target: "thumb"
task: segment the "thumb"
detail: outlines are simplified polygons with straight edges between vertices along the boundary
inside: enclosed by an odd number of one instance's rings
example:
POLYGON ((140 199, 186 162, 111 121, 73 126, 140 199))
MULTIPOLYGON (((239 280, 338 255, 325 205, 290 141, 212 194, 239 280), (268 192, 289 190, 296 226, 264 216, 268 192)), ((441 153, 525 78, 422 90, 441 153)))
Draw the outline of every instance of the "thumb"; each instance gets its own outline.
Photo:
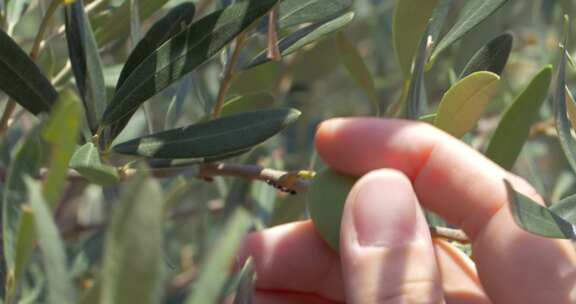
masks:
POLYGON ((398 171, 385 169, 370 172, 357 182, 348 196, 341 226, 341 242, 340 249, 344 275, 347 303, 375 303, 379 304, 398 303, 444 303, 441 280, 427 223, 408 178, 398 171))

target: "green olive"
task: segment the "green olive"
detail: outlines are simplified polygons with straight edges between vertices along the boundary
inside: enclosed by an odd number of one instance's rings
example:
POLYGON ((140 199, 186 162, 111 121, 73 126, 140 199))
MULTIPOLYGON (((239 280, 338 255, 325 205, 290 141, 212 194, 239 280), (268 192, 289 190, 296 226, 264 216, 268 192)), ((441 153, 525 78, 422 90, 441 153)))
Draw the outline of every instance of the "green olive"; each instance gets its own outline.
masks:
POLYGON ((347 196, 357 179, 353 177, 341 174, 330 169, 325 169, 317 174, 310 186, 307 197, 307 204, 309 213, 314 224, 317 230, 321 236, 335 251, 339 252, 340 225, 344 207, 347 196))

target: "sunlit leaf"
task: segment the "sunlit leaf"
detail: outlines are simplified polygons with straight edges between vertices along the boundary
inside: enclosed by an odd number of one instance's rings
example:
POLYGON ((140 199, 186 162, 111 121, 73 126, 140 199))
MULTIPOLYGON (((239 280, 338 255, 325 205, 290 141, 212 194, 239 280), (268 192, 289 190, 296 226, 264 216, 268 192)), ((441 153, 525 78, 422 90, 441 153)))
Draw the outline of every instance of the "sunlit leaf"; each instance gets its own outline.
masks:
POLYGON ((47 167, 47 175, 45 179, 43 188, 46 200, 52 209, 56 207, 61 196, 66 183, 69 161, 75 150, 76 145, 80 132, 80 127, 81 105, 76 95, 69 91, 63 91, 60 95, 59 99, 43 131, 43 138, 48 143, 50 150, 49 155, 50 155, 47 167))
POLYGON ((531 125, 535 122, 538 117, 539 111, 543 103, 546 99, 550 85, 552 74, 552 70, 551 66, 547 66, 538 73, 509 107, 501 119, 488 145, 485 155, 505 169, 510 171, 521 151, 524 144, 528 137, 531 125))
POLYGON ((500 75, 504 69, 512 49, 513 37, 510 33, 505 33, 493 39, 484 46, 472 57, 463 70, 459 78, 461 79, 477 71, 488 71, 500 75))
POLYGON ((279 5, 279 14, 278 23, 281 28, 288 27, 304 23, 317 22, 332 18, 340 15, 351 8, 352 4, 352 0, 282 0, 279 5))
POLYGON ((77 1, 72 4, 65 6, 66 39, 68 46, 68 51, 73 71, 78 89, 83 102, 89 128, 94 133, 98 126, 99 120, 103 113, 107 103, 107 99, 103 71, 98 49, 91 26, 84 11, 83 1, 77 1))
POLYGON ((412 65, 417 52, 420 41, 435 8, 439 0, 398 0, 395 9, 393 23, 393 39, 396 56, 405 78, 409 78, 412 73, 412 65))
POLYGON ((378 93, 375 87, 373 78, 366 64, 356 48, 347 38, 343 33, 338 33, 336 36, 336 45, 338 48, 340 57, 352 78, 364 91, 373 105, 377 117, 380 113, 378 93))
POLYGON ((15 256, 15 262, 13 266, 10 270, 10 275, 8 278, 6 286, 6 297, 7 301, 13 301, 17 293, 18 289, 22 287, 25 272, 30 258, 32 255, 36 241, 36 237, 34 219, 32 212, 29 207, 24 207, 19 217, 20 221, 15 238, 15 248, 14 252, 15 256))
POLYGON ((51 111, 50 110, 57 98, 58 94, 48 79, 42 73, 38 67, 29 57, 4 31, 0 30, 0 61, 0 89, 12 98, 25 109, 34 114, 51 111))
POLYGON ((88 143, 76 150, 69 163, 70 168, 74 169, 90 181, 102 185, 109 185, 117 183, 119 180, 119 175, 117 169, 111 166, 102 164, 99 154, 98 148, 92 143, 88 143))
POLYGON ((468 0, 466 3, 464 8, 455 24, 443 38, 437 43, 432 56, 434 58, 473 29, 504 5, 509 0, 468 0))
POLYGON ((255 21, 264 15, 276 4, 278 0, 250 0, 239 2, 209 15, 194 23, 185 30, 176 35, 160 46, 135 68, 116 92, 102 119, 103 125, 108 125, 131 113, 140 105, 154 95, 179 79, 209 59, 218 52, 233 39, 255 21))
POLYGON ((76 303, 72 283, 68 274, 66 258, 66 254, 63 242, 60 236, 58 228, 55 223, 48 203, 44 198, 41 189, 40 184, 31 179, 27 179, 26 183, 29 190, 29 201, 32 209, 39 246, 41 248, 42 258, 47 279, 48 304, 68 304, 76 303))
POLYGON ((508 192, 510 209, 516 223, 523 229, 534 234, 550 238, 571 239, 576 239, 576 227, 570 223, 563 219, 547 208, 537 203, 515 190, 509 182, 505 181, 508 192))
POLYGON ((463 136, 475 126, 482 115, 486 106, 491 100, 497 90, 500 78, 498 75, 491 72, 476 72, 459 81, 446 92, 443 97, 438 108, 435 124, 437 127, 458 138, 463 136))
POLYGON ((186 304, 193 304, 216 303, 220 302, 220 294, 229 275, 230 268, 233 264, 237 249, 252 223, 251 217, 246 211, 238 208, 233 212, 219 234, 219 237, 209 251, 204 255, 206 259, 202 264, 198 278, 192 286, 191 293, 185 301, 186 304))
POLYGON ((104 256, 100 296, 102 303, 115 303, 119 304, 128 303, 154 304, 160 302, 163 286, 162 267, 163 263, 162 250, 163 243, 162 238, 162 226, 163 213, 161 189, 157 182, 142 175, 137 175, 131 179, 123 190, 120 199, 115 206, 110 224, 107 229, 104 250, 104 256))
MULTIPOLYGON (((353 20, 355 15, 352 11, 334 19, 307 26, 290 34, 278 42, 278 47, 282 57, 286 56, 312 43, 320 41, 328 35, 341 29, 353 20)), ((250 62, 245 68, 251 68, 270 61, 270 57, 268 59, 266 50, 263 50, 256 56, 250 62)))
POLYGON ((248 149, 262 142, 276 134, 299 117, 300 112, 296 110, 287 108, 278 108, 239 114, 189 126, 162 132, 132 140, 116 145, 113 149, 116 153, 136 155, 155 158, 203 158, 235 153, 248 149))

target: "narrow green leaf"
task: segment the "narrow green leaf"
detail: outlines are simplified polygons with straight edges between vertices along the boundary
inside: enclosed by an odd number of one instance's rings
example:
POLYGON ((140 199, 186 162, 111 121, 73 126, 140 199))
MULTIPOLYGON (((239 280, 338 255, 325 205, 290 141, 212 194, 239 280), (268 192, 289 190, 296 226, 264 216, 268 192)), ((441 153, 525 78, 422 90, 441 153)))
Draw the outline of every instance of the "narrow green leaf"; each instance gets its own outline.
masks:
POLYGON ((189 2, 185 2, 173 8, 162 18, 153 25, 142 39, 134 48, 128 58, 123 68, 116 84, 116 88, 120 88, 132 72, 150 55, 160 46, 168 40, 189 26, 192 22, 195 12, 195 7, 193 3, 189 2))
POLYGON ((162 268, 163 263, 162 250, 162 224, 163 214, 161 189, 157 182, 142 175, 138 175, 130 180, 124 189, 113 213, 110 225, 107 229, 104 250, 101 292, 101 303, 130 303, 151 304, 160 303, 163 285, 162 268))
POLYGON ((92 143, 87 143, 81 147, 75 152, 70 161, 69 167, 75 170, 91 182, 102 185, 110 185, 118 183, 119 179, 119 175, 117 169, 112 166, 102 164, 99 154, 98 148, 92 143))
POLYGON ((549 238, 572 239, 576 239, 576 227, 560 217, 546 207, 540 205, 529 198, 514 190, 511 184, 507 180, 505 182, 508 192, 510 209, 516 223, 523 229, 531 233, 549 238))
POLYGON ((576 195, 571 195, 550 206, 550 210, 556 214, 560 217, 574 225, 576 225, 576 195))
POLYGON ((238 96, 231 98, 225 102, 223 106, 221 115, 222 117, 260 110, 267 108, 271 108, 274 104, 275 99, 270 93, 266 92, 260 92, 252 94, 243 96, 238 96))
POLYGON ((169 105, 164 121, 164 129, 170 129, 174 128, 177 124, 179 119, 183 114, 183 105, 187 98, 189 93, 194 90, 192 87, 194 85, 194 81, 191 73, 181 80, 177 87, 176 93, 174 95, 169 105))
POLYGON ((184 303, 188 304, 220 303, 220 294, 227 280, 237 250, 241 242, 251 225, 252 221, 251 217, 247 212, 242 209, 237 209, 232 214, 221 232, 220 237, 208 253, 204 255, 207 259, 203 262, 198 279, 194 284, 191 293, 184 303))
POLYGON ((75 150, 76 145, 80 132, 81 105, 76 95, 70 91, 63 91, 56 105, 54 110, 43 131, 43 138, 49 144, 50 150, 50 154, 47 171, 48 173, 46 177, 43 190, 47 201, 51 208, 55 208, 61 196, 66 183, 66 179, 68 171, 68 163, 75 150))
POLYGON ((285 127, 299 117, 300 112, 296 110, 287 108, 262 110, 225 117, 206 122, 167 131, 139 138, 114 146, 113 150, 117 153, 135 155, 156 158, 205 158, 236 153, 243 151, 261 143, 279 132, 285 127))
MULTIPOLYGON (((104 45, 125 35, 130 32, 130 18, 126 18, 130 15, 130 7, 131 1, 127 0, 122 2, 121 6, 115 9, 102 20, 101 25, 94 28, 95 35, 98 45, 104 45)), ((142 20, 146 19, 159 10, 169 1, 167 0, 140 0, 139 7, 139 15, 142 20)))
POLYGON ((336 36, 336 45, 339 51, 340 58, 354 81, 362 88, 372 103, 377 116, 380 116, 380 110, 378 94, 374 82, 373 78, 366 64, 356 48, 347 38, 343 33, 338 33, 336 36))
POLYGON ((240 277, 236 291, 234 300, 234 304, 249 304, 253 303, 255 274, 256 276, 254 263, 252 257, 249 257, 245 262, 240 272, 240 277))
POLYGON ((472 74, 459 81, 446 92, 443 97, 438 108, 435 124, 437 127, 458 138, 462 137, 475 126, 482 115, 486 106, 495 94, 497 90, 500 78, 496 73, 481 71, 472 74))
MULTIPOLYGON (((189 26, 192 22, 195 12, 195 7, 193 3, 189 2, 185 2, 173 8, 162 18, 155 23, 146 34, 142 40, 136 45, 127 60, 121 72, 116 85, 117 89, 121 87, 133 71, 150 55, 159 47, 168 40, 189 26)), ((111 131, 109 135, 111 139, 116 138, 125 127, 137 109, 134 110, 115 123, 110 127, 111 131)))
POLYGON ((196 68, 217 53, 233 39, 266 13, 276 4, 278 0, 249 0, 239 2, 224 9, 211 14, 194 23, 185 30, 174 36, 148 56, 130 75, 116 92, 104 115, 102 123, 108 125, 122 118, 132 112, 141 104, 154 95, 196 68))
POLYGON ((18 289, 22 287, 25 271, 34 249, 36 238, 34 220, 33 214, 29 208, 23 208, 20 217, 19 225, 15 239, 15 263, 6 286, 6 296, 7 302, 13 301, 18 289))
POLYGON ((509 0, 469 0, 466 4, 461 14, 455 24, 446 35, 442 38, 433 51, 432 60, 451 45, 460 39, 487 18, 494 13, 509 0))
POLYGON ((279 5, 279 14, 278 23, 281 28, 283 28, 305 23, 317 22, 333 18, 342 14, 351 8, 353 4, 351 0, 282 0, 279 5))
POLYGON ((16 254, 15 256, 16 235, 20 225, 23 205, 28 199, 28 194, 26 186, 24 182, 24 176, 38 176, 41 167, 43 163, 44 150, 40 135, 40 126, 37 126, 25 137, 21 140, 14 150, 15 151, 8 168, 6 180, 3 188, 2 209, 3 251, 7 269, 9 273, 14 273, 16 254))
POLYGON ((75 303, 74 296, 74 292, 68 272, 66 261, 66 253, 64 249, 64 245, 52 216, 48 203, 44 198, 41 189, 40 184, 29 178, 26 181, 29 191, 29 201, 33 211, 37 237, 39 245, 41 249, 43 262, 47 280, 48 303, 57 304, 75 303))
POLYGON ((567 50, 565 49, 568 43, 568 38, 569 34, 567 30, 564 34, 564 40, 563 45, 561 48, 561 58, 558 67, 558 74, 554 97, 555 118, 556 128, 558 133, 558 137, 563 151, 573 171, 576 172, 576 142, 571 133, 571 123, 569 119, 566 103, 567 96, 566 95, 566 72, 567 50))
POLYGON ((439 0, 428 0, 424 1, 418 0, 398 0, 395 10, 393 21, 393 39, 396 56, 405 78, 408 79, 412 73, 412 65, 417 52, 420 41, 435 8, 439 0))
MULTIPOLYGON (((334 19, 307 26, 290 34, 278 42, 278 47, 282 57, 284 57, 300 49, 309 44, 320 41, 328 35, 341 29, 353 20, 355 15, 352 11, 334 19)), ((270 61, 270 60, 267 56, 266 50, 263 50, 256 56, 250 62, 244 69, 251 68, 270 61)))
POLYGON ((4 31, 0 30, 0 61, 0 89, 15 100, 19 104, 24 108, 35 115, 41 112, 48 112, 56 100, 58 95, 56 91, 48 79, 45 77, 37 66, 28 56, 4 31))
POLYGON ((552 76, 552 66, 547 66, 536 75, 506 111, 499 123, 488 145, 485 155, 505 169, 511 170, 519 155, 525 142, 528 138, 531 125, 535 122, 538 117, 539 111, 547 96, 552 76))
POLYGON ((427 99, 425 85, 425 68, 427 60, 428 41, 431 22, 429 23, 421 38, 414 60, 412 75, 408 83, 408 89, 406 97, 406 110, 407 118, 412 119, 417 119, 423 111, 427 99))
POLYGON ((88 125, 93 134, 97 129, 99 124, 99 120, 103 113, 107 103, 106 91, 103 70, 98 49, 91 26, 84 11, 83 1, 76 1, 72 4, 65 6, 65 12, 66 38, 68 45, 68 50, 72 69, 81 98, 83 102, 88 125))
POLYGON ((505 33, 493 39, 484 46, 472 57, 463 70, 459 77, 461 79, 477 71, 488 71, 500 75, 504 69, 512 49, 513 41, 513 37, 510 33, 505 33))

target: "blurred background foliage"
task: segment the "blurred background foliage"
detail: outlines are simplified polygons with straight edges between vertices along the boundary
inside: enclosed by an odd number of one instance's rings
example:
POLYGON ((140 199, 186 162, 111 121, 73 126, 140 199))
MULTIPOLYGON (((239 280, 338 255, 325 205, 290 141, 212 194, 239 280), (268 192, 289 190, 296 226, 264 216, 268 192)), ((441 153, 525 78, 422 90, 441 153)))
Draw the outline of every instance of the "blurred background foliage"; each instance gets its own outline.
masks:
MULTIPOLYGON (((210 303, 237 293, 236 303, 248 303, 253 271, 250 264, 236 266, 243 270, 229 276, 237 244, 250 228, 261 229, 308 217, 303 195, 290 195, 262 182, 230 177, 214 177, 209 180, 197 179, 199 166, 171 168, 169 177, 152 179, 138 174, 126 183, 104 187, 77 177, 69 180, 60 194, 55 212, 55 227, 51 226, 48 210, 36 203, 31 203, 35 223, 49 228, 26 232, 39 235, 41 250, 17 248, 31 257, 19 274, 3 267, 3 298, 9 303, 210 303), (61 237, 64 250, 45 248, 57 243, 61 237)), ((314 151, 313 140, 316 126, 332 116, 375 116, 374 100, 384 114, 402 99, 403 72, 396 58, 393 41, 393 20, 396 0, 354 0, 354 19, 337 33, 328 34, 283 59, 244 69, 267 46, 266 21, 260 22, 242 50, 227 99, 241 96, 246 102, 238 104, 237 113, 267 107, 287 106, 301 111, 301 117, 283 132, 243 155, 225 161, 232 163, 254 164, 283 171, 319 170, 322 166, 314 151), (345 67, 352 46, 369 69, 375 91, 362 86, 345 67)), ((548 64, 557 65, 564 14, 574 14, 576 4, 569 0, 510 1, 438 57, 432 69, 425 74, 429 114, 434 112, 443 95, 457 80, 469 59, 487 42, 506 31, 514 36, 513 49, 496 92, 478 125, 462 139, 478 150, 484 151, 489 139, 504 111, 538 71, 548 64)), ((227 46, 221 53, 155 96, 147 104, 148 116, 141 107, 115 142, 121 142, 150 133, 196 123, 209 116, 219 93, 223 68, 232 48, 227 46)), ((118 77, 135 41, 169 10, 186 1, 178 0, 135 0, 140 9, 139 27, 135 30, 129 7, 135 3, 129 0, 93 0, 85 2, 100 53, 107 95, 113 96, 118 77)), ((513 171, 529 180, 548 201, 556 201, 576 191, 576 180, 559 145, 552 117, 553 107, 548 100, 542 108, 513 171)), ((44 49, 37 61, 42 71, 58 90, 75 89, 75 82, 68 58, 62 8, 48 26, 44 49)), ((0 0, 6 32, 27 52, 31 49, 42 18, 49 7, 49 1, 39 0, 0 0), (6 18, 10 13, 22 18, 6 18)), ((38 119, 18 108, 12 122, 2 141, 0 167, 4 168, 5 186, 10 173, 5 170, 20 157, 28 163, 35 155, 19 155, 20 146, 38 143, 38 119)), ((210 1, 198 0, 195 19, 232 2, 228 0, 210 1)), ((465 1, 456 1, 446 20, 445 30, 455 23, 465 1)), ((26 180, 29 200, 43 200, 38 182, 26 180)), ((576 83, 574 69, 568 68, 568 83, 576 83)), ((27 215, 30 211, 27 205, 20 221, 32 221, 27 215)), ((125 163, 134 159, 118 157, 115 162, 125 163)), ((281 37, 295 30, 280 28, 281 37)), ((57 144, 51 154, 61 153, 57 144)))

